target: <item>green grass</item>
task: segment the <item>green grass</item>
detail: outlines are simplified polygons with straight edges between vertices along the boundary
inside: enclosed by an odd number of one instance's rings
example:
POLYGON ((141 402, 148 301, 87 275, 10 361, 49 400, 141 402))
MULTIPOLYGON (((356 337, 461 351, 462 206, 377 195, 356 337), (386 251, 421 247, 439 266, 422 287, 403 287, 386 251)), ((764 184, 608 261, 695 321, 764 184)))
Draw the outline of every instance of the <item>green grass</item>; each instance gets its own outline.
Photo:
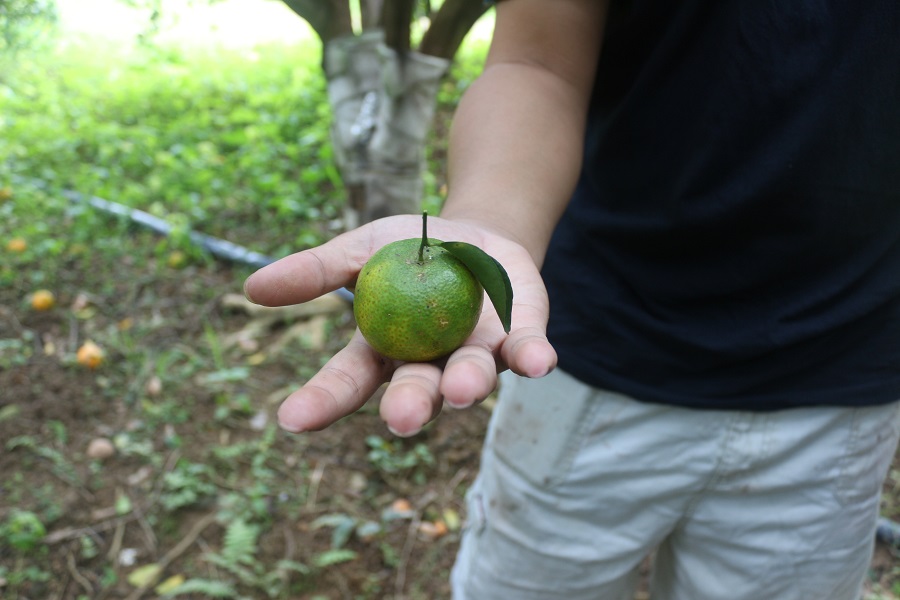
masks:
POLYGON ((278 254, 320 242, 325 234, 320 224, 339 216, 343 195, 339 175, 331 159, 328 138, 329 115, 316 47, 260 49, 258 61, 226 53, 185 55, 175 50, 149 50, 117 58, 114 49, 73 49, 22 61, 0 90, 0 135, 8 142, 0 147, 0 177, 21 192, 37 179, 55 188, 68 188, 140 208, 183 225, 199 228, 215 235, 239 238, 256 249, 278 254))

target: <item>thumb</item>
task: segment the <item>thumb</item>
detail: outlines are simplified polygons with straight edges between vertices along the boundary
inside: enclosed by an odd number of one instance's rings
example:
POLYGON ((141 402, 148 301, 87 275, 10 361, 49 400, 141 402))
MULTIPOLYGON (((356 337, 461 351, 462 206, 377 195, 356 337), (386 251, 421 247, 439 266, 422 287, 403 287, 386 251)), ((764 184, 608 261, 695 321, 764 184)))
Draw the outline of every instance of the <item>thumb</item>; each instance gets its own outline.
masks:
POLYGON ((521 276, 516 283, 517 292, 513 302, 512 320, 513 328, 503 341, 500 350, 500 357, 507 367, 514 372, 525 377, 538 378, 547 375, 557 366, 557 354, 547 338, 546 329, 549 317, 549 301, 545 287, 539 273, 533 263, 529 263, 529 267, 524 269, 521 276))
MULTIPOLYGON (((501 358, 508 368, 517 374, 531 378, 539 378, 549 374, 557 365, 557 355, 555 350, 547 339, 545 324, 534 325, 524 324, 511 331, 501 346, 501 358)), ((523 313, 527 313, 531 309, 519 308, 519 318, 524 321, 523 313)))
POLYGON ((320 246, 290 255, 260 269, 248 277, 244 284, 244 294, 252 302, 266 306, 283 306, 305 302, 352 283, 372 252, 372 243, 366 229, 361 228, 336 237, 320 246))

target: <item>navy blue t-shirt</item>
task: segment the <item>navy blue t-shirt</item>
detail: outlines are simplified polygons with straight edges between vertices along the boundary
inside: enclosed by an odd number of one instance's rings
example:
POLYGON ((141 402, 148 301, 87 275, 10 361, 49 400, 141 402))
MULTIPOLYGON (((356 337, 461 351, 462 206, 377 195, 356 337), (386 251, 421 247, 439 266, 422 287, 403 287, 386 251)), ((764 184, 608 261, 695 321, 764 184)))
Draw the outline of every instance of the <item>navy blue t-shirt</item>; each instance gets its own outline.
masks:
POLYGON ((560 367, 589 384, 626 393, 638 399, 691 407, 766 410, 813 405, 865 405, 900 400, 900 3, 895 0, 786 0, 777 2, 636 0, 613 3, 602 51, 586 136, 583 173, 573 198, 554 235, 543 271, 551 302, 549 337, 559 353, 560 367))

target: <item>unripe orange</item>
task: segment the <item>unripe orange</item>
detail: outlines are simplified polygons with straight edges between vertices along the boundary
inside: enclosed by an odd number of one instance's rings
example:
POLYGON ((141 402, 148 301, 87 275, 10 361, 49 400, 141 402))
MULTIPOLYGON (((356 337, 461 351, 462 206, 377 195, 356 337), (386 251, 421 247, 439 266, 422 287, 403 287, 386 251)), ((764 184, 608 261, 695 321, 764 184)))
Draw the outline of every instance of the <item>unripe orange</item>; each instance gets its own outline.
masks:
POLYGON ((360 272, 355 289, 354 314, 360 330, 371 346, 383 356, 401 361, 426 362, 445 356, 460 347, 474 329, 480 316, 483 302, 483 288, 465 265, 443 248, 435 246, 421 248, 421 239, 407 239, 388 244, 374 254, 360 272))

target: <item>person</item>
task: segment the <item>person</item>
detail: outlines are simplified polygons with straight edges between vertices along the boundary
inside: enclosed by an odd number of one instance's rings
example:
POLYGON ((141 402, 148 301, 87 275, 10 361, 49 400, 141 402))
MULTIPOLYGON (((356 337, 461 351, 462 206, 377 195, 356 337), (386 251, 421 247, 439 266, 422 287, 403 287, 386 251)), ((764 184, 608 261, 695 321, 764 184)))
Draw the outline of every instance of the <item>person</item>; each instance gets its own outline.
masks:
MULTIPOLYGON (((446 405, 463 409, 483 399, 504 379, 485 442, 480 473, 467 495, 468 521, 452 576, 454 599, 623 599, 633 597, 641 561, 653 554, 652 596, 661 599, 858 599, 873 549, 880 488, 897 446, 900 368, 900 3, 810 0, 780 2, 611 0, 506 0, 497 3, 495 30, 484 70, 461 99, 450 135, 449 194, 440 217, 428 220, 432 236, 475 243, 506 266, 515 294, 511 332, 506 336, 488 304, 471 339, 442 363, 399 364, 379 358, 358 334, 279 409, 280 424, 290 432, 318 430, 357 410, 388 379, 379 414, 396 435, 414 435, 446 405)), ((246 280, 245 294, 256 303, 278 305, 302 302, 351 283, 369 256, 382 245, 417 231, 418 215, 379 220, 268 266, 246 280)))

